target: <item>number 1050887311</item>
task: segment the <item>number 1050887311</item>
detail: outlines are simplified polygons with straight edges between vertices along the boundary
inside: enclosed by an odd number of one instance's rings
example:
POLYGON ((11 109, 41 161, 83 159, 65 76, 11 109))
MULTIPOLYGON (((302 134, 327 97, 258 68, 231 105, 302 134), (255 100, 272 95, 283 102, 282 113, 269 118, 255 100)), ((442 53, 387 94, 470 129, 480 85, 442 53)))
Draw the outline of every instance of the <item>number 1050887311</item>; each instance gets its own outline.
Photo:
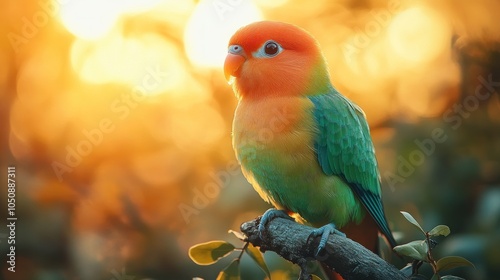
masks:
POLYGON ((8 211, 9 217, 15 217, 15 206, 16 186, 16 182, 15 177, 16 179, 16 171, 15 167, 8 167, 7 173, 7 177, 8 197, 7 201, 8 211))

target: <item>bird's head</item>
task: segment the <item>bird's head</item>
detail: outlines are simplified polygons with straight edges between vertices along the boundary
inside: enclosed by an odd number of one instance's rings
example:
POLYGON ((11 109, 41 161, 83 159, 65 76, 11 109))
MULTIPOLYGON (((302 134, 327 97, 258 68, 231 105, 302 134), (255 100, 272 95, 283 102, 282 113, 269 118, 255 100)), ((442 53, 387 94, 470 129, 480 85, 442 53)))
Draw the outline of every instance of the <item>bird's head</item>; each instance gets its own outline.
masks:
POLYGON ((280 96, 291 96, 319 94, 331 87, 326 63, 316 40, 306 31, 294 25, 280 22, 266 21, 261 21, 244 26, 233 35, 229 42, 228 52, 224 65, 224 72, 227 80, 232 82, 234 91, 239 98, 257 98, 275 95, 280 96))

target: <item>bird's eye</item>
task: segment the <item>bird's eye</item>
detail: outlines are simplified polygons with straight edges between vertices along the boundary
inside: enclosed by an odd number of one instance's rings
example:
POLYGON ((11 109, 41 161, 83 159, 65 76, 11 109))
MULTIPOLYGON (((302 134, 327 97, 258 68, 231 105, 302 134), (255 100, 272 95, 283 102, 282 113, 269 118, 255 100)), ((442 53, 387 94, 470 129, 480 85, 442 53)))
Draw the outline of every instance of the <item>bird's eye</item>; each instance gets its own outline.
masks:
POLYGON ((239 45, 230 45, 228 51, 229 53, 238 54, 242 52, 242 47, 239 45))
POLYGON ((262 58, 271 58, 276 56, 283 51, 283 49, 280 44, 272 40, 268 40, 255 52, 251 54, 255 57, 262 58))
POLYGON ((276 55, 277 54, 279 50, 279 46, 274 42, 269 42, 265 44, 264 51, 267 55, 272 56, 276 55))

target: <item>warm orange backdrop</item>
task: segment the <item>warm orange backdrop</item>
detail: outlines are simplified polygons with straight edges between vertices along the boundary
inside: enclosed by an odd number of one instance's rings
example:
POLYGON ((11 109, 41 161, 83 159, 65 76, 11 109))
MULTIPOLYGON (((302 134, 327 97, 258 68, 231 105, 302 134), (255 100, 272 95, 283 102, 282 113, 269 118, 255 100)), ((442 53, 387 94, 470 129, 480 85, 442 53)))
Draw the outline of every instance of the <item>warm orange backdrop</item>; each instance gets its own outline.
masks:
MULTIPOLYGON (((442 245, 442 254, 460 254, 476 263, 477 270, 465 269, 454 273, 470 279, 485 279, 499 272, 498 238, 491 234, 499 231, 500 135, 500 101, 497 91, 500 87, 500 17, 500 2, 491 0, 469 1, 333 1, 282 1, 210 0, 196 1, 150 0, 146 1, 22 0, 3 3, 0 15, 0 112, 1 179, 6 175, 7 166, 17 166, 17 273, 8 272, 6 262, 1 263, 4 279, 128 279, 123 275, 132 275, 138 279, 188 279, 197 276, 212 280, 224 264, 208 267, 195 266, 187 257, 187 250, 193 244, 214 239, 234 240, 226 231, 260 214, 267 208, 240 173, 231 148, 231 122, 236 100, 221 71, 229 36, 239 27, 249 22, 265 19, 290 22, 307 29, 318 39, 325 53, 335 86, 364 109, 371 125, 384 185, 384 200, 391 225, 403 242, 419 238, 414 229, 404 221, 398 211, 409 211, 429 229, 440 223, 451 226, 452 234, 442 245)), ((267 257, 276 279, 293 277, 298 271, 272 255, 267 257)), ((261 279, 265 276, 254 266, 244 262, 247 279, 261 279)), ((3 260, 8 251, 5 228, 0 227, 0 250, 3 260)), ((1 186, 0 221, 6 218, 6 187, 1 186)))

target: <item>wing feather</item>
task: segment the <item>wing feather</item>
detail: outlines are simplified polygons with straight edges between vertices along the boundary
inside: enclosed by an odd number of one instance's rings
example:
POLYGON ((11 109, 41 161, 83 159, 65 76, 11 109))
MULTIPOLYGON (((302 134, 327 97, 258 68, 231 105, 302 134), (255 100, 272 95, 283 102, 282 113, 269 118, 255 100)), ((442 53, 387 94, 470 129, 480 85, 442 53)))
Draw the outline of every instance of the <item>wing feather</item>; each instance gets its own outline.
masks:
POLYGON ((325 174, 339 176, 345 180, 374 219, 382 233, 386 236, 392 247, 397 245, 388 226, 382 204, 378 167, 368 125, 363 112, 359 107, 334 90, 333 94, 325 94, 309 97, 314 105, 314 116, 318 126, 318 134, 315 140, 315 148, 320 166, 325 174))

